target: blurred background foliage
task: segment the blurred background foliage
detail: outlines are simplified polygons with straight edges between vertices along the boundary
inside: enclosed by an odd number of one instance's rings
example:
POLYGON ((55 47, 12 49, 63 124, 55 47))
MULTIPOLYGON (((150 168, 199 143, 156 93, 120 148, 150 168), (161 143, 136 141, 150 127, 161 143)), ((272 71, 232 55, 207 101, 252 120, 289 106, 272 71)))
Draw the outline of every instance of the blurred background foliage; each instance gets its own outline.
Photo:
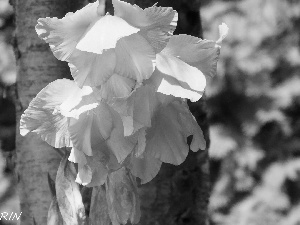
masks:
MULTIPOLYGON (((15 113, 16 77, 16 66, 12 40, 14 30, 13 21, 13 9, 7 0, 0 0, 0 213, 5 212, 9 213, 14 212, 19 213, 19 207, 18 198, 16 194, 16 177, 13 172, 14 167, 15 147, 15 132, 16 128, 15 113)), ((12 224, 16 224, 17 221, 9 221, 1 220, 0 225, 4 224, 8 225, 12 224)))
POLYGON ((229 34, 223 43, 218 68, 218 76, 210 80, 206 93, 209 112, 211 145, 210 149, 212 190, 210 202, 211 224, 266 225, 300 225, 300 93, 300 0, 224 0, 222 1, 206 1, 201 12, 204 35, 205 39, 217 39, 217 25, 224 21, 229 27, 229 34))
MULTIPOLYGON (((224 40, 218 65, 218 75, 209 81, 206 92, 209 115, 211 145, 210 150, 212 192, 210 202, 210 219, 212 225, 226 224, 249 225, 300 225, 300 219, 300 49, 300 0, 202 0, 201 14, 204 38, 214 40, 218 38, 218 25, 224 22, 229 26, 230 30, 228 37, 224 40)), ((13 10, 6 0, 0 0, 0 157, 0 212, 18 212, 18 201, 15 193, 14 156, 15 117, 15 95, 16 69, 13 51, 13 10)))

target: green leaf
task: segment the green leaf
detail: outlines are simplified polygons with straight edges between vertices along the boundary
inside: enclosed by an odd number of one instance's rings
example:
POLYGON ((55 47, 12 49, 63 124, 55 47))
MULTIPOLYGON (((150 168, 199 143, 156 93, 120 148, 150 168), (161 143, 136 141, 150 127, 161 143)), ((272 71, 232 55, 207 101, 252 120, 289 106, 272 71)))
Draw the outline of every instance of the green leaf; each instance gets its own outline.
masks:
POLYGON ((86 219, 84 206, 82 201, 82 197, 79 189, 79 185, 75 181, 76 174, 76 170, 73 163, 68 161, 68 154, 66 154, 61 161, 57 172, 56 181, 56 191, 57 201, 62 217, 64 221, 67 225, 81 225, 86 224, 85 219, 86 219))
POLYGON ((111 221, 108 212, 108 208, 106 198, 106 194, 104 186, 97 186, 93 188, 93 189, 91 201, 90 216, 90 224, 95 225, 111 225, 111 221))

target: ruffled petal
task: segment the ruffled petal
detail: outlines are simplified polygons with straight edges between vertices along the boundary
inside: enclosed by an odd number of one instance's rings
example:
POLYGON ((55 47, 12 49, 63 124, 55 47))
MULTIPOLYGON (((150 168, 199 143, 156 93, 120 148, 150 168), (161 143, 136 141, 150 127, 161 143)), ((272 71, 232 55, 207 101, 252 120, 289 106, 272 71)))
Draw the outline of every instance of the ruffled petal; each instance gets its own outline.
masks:
POLYGON ((97 8, 99 4, 97 0, 95 3, 91 3, 79 10, 74 13, 69 13, 61 19, 55 18, 44 18, 38 19, 38 23, 35 28, 37 33, 41 39, 47 42, 50 46, 52 51, 56 58, 61 60, 66 61, 73 52, 78 42, 82 36, 86 31, 90 24, 98 18, 97 12, 97 8))
POLYGON ((109 174, 107 183, 106 184, 106 197, 108 205, 108 209, 109 215, 113 225, 126 224, 129 220, 132 224, 136 224, 140 218, 140 204, 137 189, 137 185, 135 180, 129 172, 123 167, 116 171, 109 174))
POLYGON ((170 94, 176 97, 188 98, 192 101, 196 101, 199 100, 203 93, 206 85, 206 79, 202 72, 196 68, 189 65, 176 57, 161 53, 157 55, 157 71, 155 71, 153 79, 155 86, 157 86, 157 91, 164 94, 170 95, 170 94))
POLYGON ((153 49, 149 44, 145 38, 138 34, 134 34, 123 38, 118 41, 115 49, 116 53, 117 61, 115 70, 119 75, 133 79, 140 83, 144 80, 149 78, 154 71, 155 63, 155 53, 153 49))
POLYGON ((225 39, 228 34, 229 30, 228 26, 224 23, 223 22, 220 26, 219 24, 219 36, 220 36, 218 40, 216 42, 217 44, 221 44, 224 39, 225 39))
POLYGON ((133 79, 129 78, 123 77, 117 74, 113 74, 107 81, 107 82, 102 85, 101 87, 100 94, 101 92, 101 97, 109 101, 113 99, 114 98, 120 98, 127 97, 132 91, 135 85, 135 81, 133 79))
POLYGON ((72 147, 70 140, 68 129, 68 122, 67 118, 60 113, 57 113, 57 109, 66 100, 75 93, 82 91, 78 87, 75 82, 70 80, 65 79, 61 79, 53 82, 48 85, 38 93, 36 97, 32 100, 29 106, 21 116, 20 127, 20 132, 23 136, 30 132, 36 133, 45 141, 52 146, 58 148, 65 147, 72 147))
POLYGON ((220 46, 216 44, 216 42, 208 40, 203 40, 199 38, 183 34, 175 35, 171 37, 166 47, 163 51, 164 54, 171 55, 177 57, 190 65, 195 67, 199 69, 205 76, 212 77, 216 75, 217 69, 217 63, 220 52, 220 46))
POLYGON ((152 46, 155 49, 156 53, 160 52, 166 45, 170 37, 174 31, 177 25, 178 16, 177 12, 170 7, 160 7, 154 6, 144 9, 144 10, 136 5, 132 5, 128 3, 121 1, 117 0, 113 0, 113 3, 115 11, 115 15, 122 18, 127 21, 131 25, 141 29, 141 35, 143 35, 152 46))
POLYGON ((71 73, 73 77, 77 84, 81 87, 85 85, 93 87, 101 85, 107 81, 113 74, 115 68, 116 62, 116 58, 114 50, 109 50, 102 53, 104 54, 98 54, 87 52, 83 52, 79 50, 75 49, 73 53, 68 60, 71 73))
POLYGON ((102 54, 104 50, 109 50, 107 49, 115 48, 117 41, 121 38, 138 32, 140 30, 130 25, 124 20, 118 17, 113 16, 109 15, 106 15, 94 23, 78 43, 76 48, 82 51, 90 52, 98 54, 102 54))

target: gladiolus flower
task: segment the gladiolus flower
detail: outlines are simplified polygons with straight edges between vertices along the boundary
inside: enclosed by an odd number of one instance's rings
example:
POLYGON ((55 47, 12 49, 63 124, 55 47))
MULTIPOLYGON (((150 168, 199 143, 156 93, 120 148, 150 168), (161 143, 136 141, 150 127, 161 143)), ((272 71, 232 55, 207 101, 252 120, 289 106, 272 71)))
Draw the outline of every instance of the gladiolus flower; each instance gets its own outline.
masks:
POLYGON ((177 13, 171 7, 161 7, 153 6, 144 10, 137 6, 117 0, 113 0, 115 11, 114 16, 108 14, 103 16, 97 14, 98 2, 92 3, 74 13, 68 13, 63 19, 51 18, 43 18, 38 20, 38 24, 36 30, 40 38, 46 41, 50 46, 54 54, 58 59, 69 62, 72 74, 77 84, 81 87, 87 85, 92 87, 97 86, 103 86, 103 97, 110 99, 112 96, 119 97, 127 96, 136 82, 140 83, 151 76, 154 70, 155 65, 156 53, 160 52, 166 45, 176 26, 177 20, 177 13), (118 76, 123 77, 116 83, 115 81, 118 76), (113 90, 109 93, 107 90, 113 90))

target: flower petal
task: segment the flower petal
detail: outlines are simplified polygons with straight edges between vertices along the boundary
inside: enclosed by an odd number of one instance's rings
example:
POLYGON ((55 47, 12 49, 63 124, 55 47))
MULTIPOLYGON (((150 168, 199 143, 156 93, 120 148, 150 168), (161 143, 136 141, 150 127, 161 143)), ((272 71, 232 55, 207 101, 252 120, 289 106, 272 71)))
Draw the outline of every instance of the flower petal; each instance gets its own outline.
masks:
POLYGON ((109 111, 105 103, 100 103, 97 108, 85 112, 79 115, 78 119, 70 118, 69 130, 70 134, 74 147, 81 151, 83 151, 86 155, 91 156, 92 154, 92 146, 97 145, 105 141, 109 137, 111 132, 113 128, 113 122, 109 111))
POLYGON ((90 187, 100 186, 104 184, 107 178, 108 172, 107 168, 102 164, 100 162, 99 165, 98 164, 96 168, 95 165, 92 169, 92 178, 90 182, 85 186, 90 187))
POLYGON ((113 74, 107 81, 107 82, 102 85, 101 87, 100 94, 101 92, 101 97, 109 101, 116 97, 117 98, 127 97, 132 91, 134 86, 135 86, 135 82, 134 80, 129 78, 123 77, 117 74, 113 74))
POLYGON ((179 116, 177 111, 171 104, 161 108, 154 116, 152 120, 152 126, 147 131, 146 140, 146 148, 145 153, 152 155, 154 157, 159 159, 163 162, 170 163, 175 165, 179 165, 184 161, 188 154, 189 148, 186 142, 186 136, 183 132, 182 125, 178 119, 179 116))
POLYGON ((141 184, 144 184, 152 180, 158 173, 161 167, 162 163, 159 159, 155 158, 149 154, 144 154, 144 156, 142 157, 138 157, 132 156, 130 164, 128 167, 133 175, 140 178, 141 180, 141 184))
POLYGON ((78 171, 77 176, 75 180, 75 182, 76 182, 85 186, 86 185, 90 183, 92 179, 92 172, 91 168, 87 165, 85 165, 79 164, 78 167, 78 171))
POLYGON ((72 75, 77 84, 81 87, 85 85, 93 87, 98 86, 106 82, 113 73, 115 68, 116 58, 114 50, 109 50, 102 53, 104 54, 98 54, 87 52, 85 52, 75 49, 73 53, 68 60, 72 75))
POLYGON ((106 199, 107 199, 109 215, 113 225, 122 224, 127 224, 127 220, 134 224, 138 222, 140 218, 140 205, 138 196, 137 185, 135 180, 129 172, 123 167, 116 171, 109 174, 107 183, 106 184, 106 199))
POLYGON ((89 4, 80 10, 79 10, 74 13, 69 13, 61 19, 55 18, 44 18, 38 19, 38 23, 35 28, 37 33, 41 39, 47 42, 50 46, 52 51, 56 58, 65 61, 67 60, 74 50, 78 42, 82 36, 86 31, 90 24, 98 18, 97 12, 97 8, 99 4, 98 1, 89 4))
POLYGON ((122 120, 120 116, 115 110, 110 107, 111 117, 112 115, 113 127, 110 136, 106 141, 107 144, 116 157, 119 163, 123 161, 132 151, 134 146, 129 140, 124 137, 124 129, 122 120))
POLYGON ((81 165, 85 165, 87 162, 87 160, 85 154, 81 151, 80 151, 73 147, 71 150, 68 160, 71 162, 81 164, 81 165))
POLYGON ((200 148, 205 150, 205 140, 202 132, 200 128, 188 109, 186 103, 177 101, 174 101, 168 105, 161 108, 154 116, 153 120, 152 127, 146 130, 146 147, 145 154, 149 154, 156 158, 160 159, 163 162, 170 163, 176 165, 181 164, 185 159, 188 153, 189 149, 187 142, 187 138, 189 135, 193 135, 193 140, 190 148, 194 151, 198 151, 200 148))
POLYGON ((157 102, 155 94, 154 89, 148 85, 142 86, 137 89, 127 98, 114 99, 111 104, 114 109, 121 115, 123 122, 125 130, 125 136, 128 136, 139 129, 144 126, 149 127, 151 126, 151 119, 153 114, 157 107, 157 102))
POLYGON ((117 158, 118 162, 123 161, 132 150, 133 146, 129 141, 125 140, 124 135, 124 130, 122 121, 118 113, 115 111, 104 102, 100 102, 98 107, 80 114, 78 119, 70 119, 69 131, 73 145, 79 150, 83 151, 87 155, 91 157, 93 153, 92 148, 96 147, 105 141, 111 150, 117 158))
POLYGON ((199 149, 204 150, 205 150, 206 146, 206 142, 202 131, 196 120, 190 111, 189 111, 187 103, 175 101, 172 104, 177 111, 179 116, 179 120, 181 124, 181 126, 186 137, 190 136, 188 135, 193 135, 193 138, 191 143, 190 148, 193 152, 197 152, 199 149))
POLYGON ((109 151, 110 151, 107 146, 107 145, 103 142, 99 144, 94 148, 93 149, 93 156, 87 156, 87 162, 90 167, 92 170, 92 178, 91 182, 87 185, 88 187, 99 186, 105 183, 108 174, 108 170, 106 166, 110 159, 109 156, 109 151))
POLYGON ((115 70, 119 75, 137 80, 140 84, 144 80, 149 78, 154 71, 155 61, 155 53, 154 51, 145 38, 138 34, 133 34, 123 38, 118 41, 115 50, 116 51, 117 61, 115 70))
POLYGON ((202 95, 204 91, 206 84, 206 79, 202 72, 196 68, 191 66, 177 58, 173 56, 161 53, 157 55, 157 71, 154 73, 157 78, 153 78, 155 84, 159 79, 163 83, 159 83, 157 88, 158 92, 169 95, 170 94, 176 97, 187 98, 191 99, 193 101, 197 101, 202 95), (175 86, 172 89, 171 86, 175 86))
POLYGON ((80 92, 80 88, 78 88, 75 82, 70 80, 64 79, 60 79, 53 82, 48 85, 38 93, 36 97, 32 100, 29 106, 21 116, 20 127, 20 132, 22 136, 26 135, 27 133, 32 132, 36 133, 45 141, 52 146, 58 148, 65 147, 71 147, 71 144, 68 130, 67 129, 68 125, 68 121, 66 117, 59 113, 55 113, 62 103, 72 95, 77 92, 80 92))
MULTIPOLYGON (((153 74, 149 80, 149 83, 153 86, 154 86, 159 95, 164 97, 164 98, 173 96, 171 97, 187 98, 194 102, 198 101, 202 96, 204 92, 198 92, 193 90, 184 84, 179 82, 177 79, 170 76, 165 75, 156 70, 153 74)), ((168 102, 173 100, 171 98, 168 102)))
POLYGON ((208 40, 203 40, 199 38, 183 34, 175 35, 171 37, 166 47, 163 51, 164 54, 171 55, 177 57, 190 65, 195 67, 199 69, 205 76, 212 77, 216 75, 217 69, 217 63, 220 52, 220 46, 216 44, 216 42, 208 40))
POLYGON ((104 50, 109 50, 107 49, 115 48, 117 41, 121 38, 138 32, 140 30, 130 25, 124 20, 118 17, 113 16, 109 15, 106 15, 95 22, 90 28, 79 42, 76 47, 78 49, 82 51, 90 52, 98 54, 102 54, 104 50))
POLYGON ((131 4, 121 1, 117 0, 113 0, 113 3, 115 11, 115 16, 121 17, 133 26, 137 27, 141 29, 141 33, 149 42, 155 49, 156 53, 161 51, 166 45, 170 37, 175 29, 177 24, 178 16, 177 12, 170 7, 160 7, 154 6, 147 8, 144 10, 136 5, 132 6, 131 4))

